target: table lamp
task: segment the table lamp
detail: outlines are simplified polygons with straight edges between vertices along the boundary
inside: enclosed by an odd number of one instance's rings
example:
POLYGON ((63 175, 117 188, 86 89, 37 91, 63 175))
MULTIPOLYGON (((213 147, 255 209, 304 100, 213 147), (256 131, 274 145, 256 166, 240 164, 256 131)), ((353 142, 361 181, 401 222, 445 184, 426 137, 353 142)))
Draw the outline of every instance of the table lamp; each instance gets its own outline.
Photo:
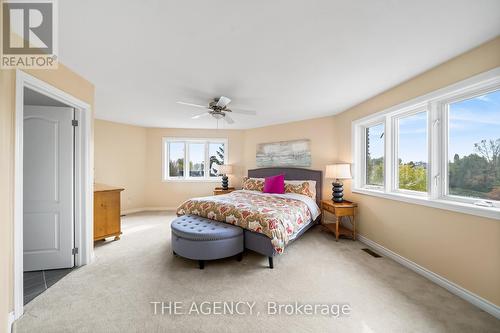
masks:
POLYGON ((227 175, 232 173, 233 172, 233 168, 232 165, 227 165, 223 164, 225 165, 219 165, 218 170, 218 174, 221 175, 222 175, 222 189, 227 190, 228 188, 228 179, 227 175))
POLYGON ((343 201, 343 183, 340 181, 343 179, 350 179, 351 177, 350 164, 344 163, 338 163, 340 164, 326 165, 326 179, 336 179, 332 184, 332 201, 339 203, 343 201))

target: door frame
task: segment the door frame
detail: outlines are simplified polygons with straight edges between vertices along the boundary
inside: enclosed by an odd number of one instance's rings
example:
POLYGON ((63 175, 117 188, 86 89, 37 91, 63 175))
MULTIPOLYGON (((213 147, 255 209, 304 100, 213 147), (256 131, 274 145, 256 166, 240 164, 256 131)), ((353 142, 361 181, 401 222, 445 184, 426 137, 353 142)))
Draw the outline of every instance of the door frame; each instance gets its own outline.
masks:
POLYGON ((24 88, 28 88, 65 104, 75 109, 75 116, 79 123, 75 130, 74 199, 74 247, 79 249, 75 257, 75 266, 82 266, 90 263, 94 258, 93 245, 93 184, 92 131, 92 110, 90 105, 55 87, 21 70, 16 70, 15 111, 15 164, 14 169, 15 175, 14 188, 14 314, 15 320, 22 316, 24 309, 23 274, 23 150, 24 106, 24 88))

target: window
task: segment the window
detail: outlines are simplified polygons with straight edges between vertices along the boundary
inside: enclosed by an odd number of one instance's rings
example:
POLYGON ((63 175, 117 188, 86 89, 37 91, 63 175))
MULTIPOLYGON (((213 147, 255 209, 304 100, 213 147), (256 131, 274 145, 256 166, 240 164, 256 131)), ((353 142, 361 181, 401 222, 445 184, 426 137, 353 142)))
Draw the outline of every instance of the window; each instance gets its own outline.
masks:
POLYGON ((366 179, 365 181, 367 185, 382 186, 384 185, 384 124, 380 124, 375 126, 367 127, 366 130, 366 179))
POLYGON ((225 150, 225 144, 223 143, 209 143, 209 173, 210 177, 214 177, 217 176, 217 166, 220 165, 224 164, 225 150))
POLYGON ((500 68, 491 71, 466 80, 353 122, 353 191, 361 193, 468 213, 492 218, 500 219, 500 68))
POLYGON ((219 180, 216 167, 218 165, 226 164, 227 160, 227 139, 192 139, 170 138, 163 138, 164 157, 163 162, 163 179, 169 181, 188 181, 219 180))
POLYGON ((169 162, 169 171, 168 175, 172 178, 182 178, 184 175, 184 166, 185 146, 184 142, 167 142, 168 146, 169 156, 168 160, 169 162))
POLYGON ((450 195, 500 201, 500 89, 483 95, 448 104, 448 191, 450 195))
POLYGON ((427 110, 397 118, 397 150, 398 156, 395 170, 397 173, 397 188, 400 190, 406 190, 420 192, 427 192, 428 187, 427 180, 428 165, 427 132, 427 110))
POLYGON ((189 177, 204 178, 205 176, 205 149, 206 143, 187 143, 189 155, 188 162, 189 177))

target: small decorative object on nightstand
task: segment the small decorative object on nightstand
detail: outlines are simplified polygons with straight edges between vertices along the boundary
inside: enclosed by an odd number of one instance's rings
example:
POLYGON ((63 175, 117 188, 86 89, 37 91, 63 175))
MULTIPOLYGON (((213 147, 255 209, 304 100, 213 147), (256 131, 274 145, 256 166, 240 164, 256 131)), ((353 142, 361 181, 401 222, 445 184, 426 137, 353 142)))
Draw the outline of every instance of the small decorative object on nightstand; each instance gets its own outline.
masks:
POLYGON ((229 188, 228 185, 228 179, 227 175, 232 173, 233 172, 232 165, 219 165, 218 170, 218 174, 221 175, 222 175, 222 189, 226 190, 229 188))
POLYGON ((332 201, 339 203, 343 202, 343 183, 340 181, 343 179, 351 179, 350 164, 343 163, 339 164, 327 165, 326 170, 326 178, 335 179, 335 180, 332 184, 332 201))
POLYGON ((327 229, 335 235, 337 242, 340 235, 349 236, 352 240, 356 240, 356 233, 355 210, 358 204, 348 201, 344 200, 340 203, 333 202, 332 200, 321 200, 322 218, 322 222, 325 216, 325 212, 328 212, 334 214, 336 218, 336 223, 327 223, 329 224, 322 223, 327 229), (352 226, 352 230, 346 228, 341 225, 342 217, 348 217, 352 226))
POLYGON ((214 195, 219 195, 226 194, 230 193, 236 189, 233 187, 229 187, 226 189, 221 188, 223 187, 216 187, 213 192, 214 195))

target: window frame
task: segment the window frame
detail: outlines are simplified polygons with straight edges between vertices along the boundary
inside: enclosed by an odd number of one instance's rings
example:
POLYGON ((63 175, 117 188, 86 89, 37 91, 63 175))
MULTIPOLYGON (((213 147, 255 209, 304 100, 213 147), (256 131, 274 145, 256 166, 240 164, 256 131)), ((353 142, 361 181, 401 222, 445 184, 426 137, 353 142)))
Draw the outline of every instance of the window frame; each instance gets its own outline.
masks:
POLYGON ((392 185, 391 192, 422 196, 428 196, 431 188, 430 174, 431 148, 429 137, 430 129, 429 127, 430 121, 429 117, 430 113, 427 107, 420 106, 420 107, 409 110, 401 113, 397 113, 391 117, 392 138, 391 139, 392 143, 391 147, 394 157, 391 162, 392 174, 394 178, 390 185, 392 185), (427 188, 425 192, 423 192, 399 188, 399 138, 400 140, 399 131, 399 123, 402 118, 410 117, 417 114, 421 113, 426 112, 427 131, 426 132, 427 158, 427 188))
POLYGON ((386 155, 387 157, 386 137, 387 133, 386 132, 386 122, 382 119, 377 118, 372 121, 364 124, 363 129, 363 154, 362 158, 363 158, 362 164, 363 176, 362 183, 363 188, 370 189, 376 191, 384 191, 386 187, 386 178, 385 180, 386 174, 387 163, 386 155), (368 176, 367 171, 367 162, 366 158, 367 154, 367 150, 366 130, 371 127, 379 126, 380 125, 384 126, 384 176, 383 185, 368 184, 367 180, 368 176))
POLYGON ((448 194, 448 144, 449 140, 448 115, 448 104, 476 97, 500 89, 500 67, 421 96, 352 122, 353 179, 352 186, 353 192, 455 211, 500 220, 500 201, 488 200, 456 196, 448 194), (427 177, 428 187, 426 192, 399 189, 399 174, 398 170, 399 146, 399 122, 401 118, 427 110, 427 146, 428 152, 427 177), (385 126, 384 187, 374 188, 366 184, 366 128, 383 122, 385 126), (493 207, 478 206, 477 202, 493 202, 493 207))
POLYGON ((452 201, 459 201, 465 203, 473 204, 473 203, 481 200, 486 201, 490 201, 477 198, 470 198, 462 196, 453 195, 449 193, 449 165, 448 160, 449 134, 449 104, 455 103, 481 96, 491 92, 500 90, 500 84, 494 85, 481 88, 471 91, 464 92, 450 97, 439 102, 437 106, 441 114, 443 123, 442 128, 442 147, 443 155, 447 157, 441 161, 442 163, 441 167, 443 178, 441 195, 444 199, 452 201))
POLYGON ((229 151, 227 138, 192 138, 170 137, 162 137, 162 182, 221 182, 221 176, 210 176, 209 167, 210 163, 209 158, 209 144, 224 144, 224 164, 228 164, 228 157, 229 151), (193 177, 189 176, 189 143, 204 143, 204 177, 193 177), (184 144, 184 176, 180 177, 170 177, 169 161, 170 159, 169 150, 169 143, 173 142, 180 142, 184 144))

